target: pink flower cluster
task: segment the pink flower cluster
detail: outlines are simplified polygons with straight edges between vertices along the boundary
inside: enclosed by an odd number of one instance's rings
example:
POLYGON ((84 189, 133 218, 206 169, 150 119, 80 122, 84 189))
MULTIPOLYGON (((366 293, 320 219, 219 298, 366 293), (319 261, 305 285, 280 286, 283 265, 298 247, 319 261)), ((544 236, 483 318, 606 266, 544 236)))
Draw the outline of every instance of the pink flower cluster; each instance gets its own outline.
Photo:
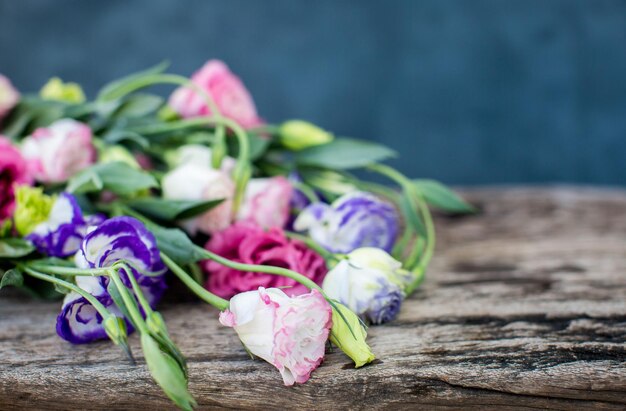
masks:
MULTIPOLYGON (((288 239, 281 229, 275 227, 266 231, 254 223, 247 221, 241 221, 214 235, 206 244, 206 249, 234 261, 249 264, 261 264, 287 268, 302 274, 317 283, 321 284, 327 271, 325 262, 323 258, 300 242, 288 239)), ((204 262, 203 266, 208 275, 208 279, 205 285, 208 290, 224 298, 229 298, 238 293, 252 290, 261 287, 289 287, 284 289, 288 295, 298 295, 307 291, 306 287, 288 278, 274 275, 239 271, 222 265, 216 262, 208 260, 204 262)))
POLYGON ((6 137, 0 136, 0 222, 12 216, 15 206, 15 186, 22 184, 32 184, 32 178, 28 171, 26 162, 17 148, 12 145, 10 141, 6 137))

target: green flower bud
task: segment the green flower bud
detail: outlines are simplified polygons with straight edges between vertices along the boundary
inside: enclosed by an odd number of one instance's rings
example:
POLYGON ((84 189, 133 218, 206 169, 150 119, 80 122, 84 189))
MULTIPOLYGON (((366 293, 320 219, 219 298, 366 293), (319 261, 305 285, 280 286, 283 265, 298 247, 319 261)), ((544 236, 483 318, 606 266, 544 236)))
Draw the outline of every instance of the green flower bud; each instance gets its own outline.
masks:
POLYGON ((14 215, 14 219, 15 227, 20 235, 25 236, 31 233, 37 225, 47 220, 55 200, 55 198, 44 194, 41 187, 18 186, 15 193, 16 201, 16 205, 14 215))
POLYGON ((282 124, 279 129, 280 142, 286 147, 291 150, 296 151, 302 150, 310 147, 330 143, 334 138, 333 134, 326 131, 315 125, 305 121, 299 120, 290 120, 282 124))
POLYGON ((332 319, 333 325, 331 329, 330 341, 339 348, 355 362, 355 367, 358 368, 371 362, 375 359, 375 355, 371 351, 365 340, 367 335, 366 331, 356 314, 345 306, 337 302, 333 302, 333 306, 332 319))
POLYGON ((127 337, 127 330, 125 322, 123 319, 114 315, 110 315, 103 321, 103 325, 106 332, 109 337, 113 343, 117 345, 126 343, 127 337))
POLYGON ((134 157, 125 147, 118 145, 113 145, 106 147, 100 151, 99 156, 99 161, 102 163, 118 162, 122 162, 136 169, 142 169, 134 157))
POLYGON ((79 84, 71 82, 65 83, 58 77, 53 77, 46 83, 40 91, 40 95, 42 99, 47 100, 59 101, 76 104, 85 102, 85 97, 84 92, 79 84))

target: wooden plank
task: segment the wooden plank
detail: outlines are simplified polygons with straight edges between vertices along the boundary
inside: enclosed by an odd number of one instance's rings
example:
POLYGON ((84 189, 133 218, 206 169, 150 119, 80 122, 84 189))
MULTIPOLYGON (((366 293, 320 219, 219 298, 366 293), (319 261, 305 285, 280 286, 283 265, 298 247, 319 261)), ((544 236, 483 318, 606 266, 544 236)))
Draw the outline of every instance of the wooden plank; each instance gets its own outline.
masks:
MULTIPOLYGON (((307 384, 285 388, 277 371, 267 363, 250 360, 232 330, 218 325, 216 310, 196 302, 172 303, 161 308, 172 334, 190 361, 190 389, 202 409, 217 407, 278 409, 295 408, 334 409, 386 408, 577 409, 626 409, 626 191, 559 187, 561 188, 478 189, 465 192, 484 212, 477 216, 438 218, 439 245, 425 285, 406 302, 399 318, 390 324, 370 328, 370 342, 380 361, 356 371, 340 351, 331 352, 307 384)), ((130 366, 119 350, 106 342, 74 347, 55 336, 54 321, 59 304, 34 302, 20 297, 0 298, 0 409, 171 409, 171 404, 152 382, 140 356, 139 366, 130 366)), ((133 335, 130 343, 139 357, 138 339, 133 335)))

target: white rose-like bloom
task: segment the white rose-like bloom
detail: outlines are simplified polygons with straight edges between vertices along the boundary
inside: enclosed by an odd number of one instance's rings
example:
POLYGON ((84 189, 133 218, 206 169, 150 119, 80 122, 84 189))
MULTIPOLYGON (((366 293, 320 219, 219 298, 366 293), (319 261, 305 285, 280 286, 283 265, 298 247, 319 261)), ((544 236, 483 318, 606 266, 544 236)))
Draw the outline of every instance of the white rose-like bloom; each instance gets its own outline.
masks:
POLYGON ((92 142, 92 131, 86 124, 70 119, 62 119, 56 121, 49 126, 36 129, 31 135, 23 140, 21 152, 28 162, 30 171, 38 181, 46 183, 53 182, 63 182, 95 162, 96 152, 92 142))
MULTIPOLYGON (((168 159, 172 167, 177 167, 186 164, 194 164, 202 166, 207 166, 211 167, 212 163, 212 152, 211 148, 198 144, 187 144, 176 149, 168 159)), ((230 175, 231 175, 236 165, 236 160, 231 157, 227 156, 223 158, 220 170, 230 175)))
POLYGON ((402 264, 383 250, 370 247, 363 247, 355 250, 348 254, 346 259, 341 261, 331 270, 327 274, 323 283, 323 288, 329 298, 334 299, 345 305, 357 314, 375 324, 379 324, 393 320, 399 312, 401 304, 404 298, 404 286, 407 280, 408 273, 401 268, 402 264))
POLYGON ((324 357, 326 343, 332 323, 332 311, 330 305, 317 289, 299 296, 289 297, 280 289, 259 287, 258 291, 251 291, 238 294, 231 298, 229 308, 221 313, 219 319, 222 324, 234 328, 247 350, 275 366, 280 372, 286 385, 305 382, 310 378, 310 374, 320 365, 324 357))
POLYGON ((223 230, 230 225, 233 216, 232 207, 232 199, 234 195, 235 186, 232 180, 225 172, 212 169, 207 165, 188 163, 180 166, 169 172, 163 177, 162 184, 163 197, 168 199, 181 200, 206 200, 225 199, 222 203, 201 215, 181 222, 182 227, 193 236, 198 231, 208 234, 223 230))

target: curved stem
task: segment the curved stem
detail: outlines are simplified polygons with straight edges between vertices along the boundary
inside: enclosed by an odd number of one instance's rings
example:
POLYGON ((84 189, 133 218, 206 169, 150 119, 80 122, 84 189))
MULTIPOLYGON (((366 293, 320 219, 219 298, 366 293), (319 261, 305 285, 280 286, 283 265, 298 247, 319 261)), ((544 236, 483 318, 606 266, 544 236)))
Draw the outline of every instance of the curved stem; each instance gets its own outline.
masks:
POLYGON ((136 279, 132 272, 132 269, 125 263, 119 263, 117 266, 124 269, 129 280, 130 280, 133 291, 136 296, 146 315, 152 314, 153 312, 152 308, 147 300, 136 279))
POLYGON ((229 307, 229 302, 226 300, 221 298, 205 289, 199 284, 184 270, 165 254, 161 252, 161 257, 163 261, 177 277, 199 297, 206 302, 223 311, 229 307))
POLYGON ((332 253, 327 250, 310 238, 304 235, 289 231, 284 231, 285 235, 289 238, 302 242, 309 248, 321 255, 325 260, 332 259, 337 260, 338 258, 332 253))
POLYGON ((86 291, 74 284, 43 273, 41 273, 25 265, 21 265, 20 268, 33 277, 58 285, 77 293, 86 299, 98 312, 104 319, 114 314, 107 310, 105 306, 95 297, 86 291))
POLYGON ((325 295, 321 287, 307 277, 294 271, 280 267, 248 264, 235 262, 220 256, 198 246, 194 246, 194 249, 205 258, 210 259, 228 267, 238 270, 243 271, 262 273, 284 276, 292 279, 296 281, 310 289, 315 289, 325 295))
POLYGON ((425 270, 433 256, 436 238, 436 235, 431 213, 422 196, 421 193, 418 193, 418 206, 425 222, 427 235, 426 247, 416 266, 410 270, 416 275, 416 277, 413 282, 406 289, 407 294, 411 294, 421 283, 424 279, 425 275, 425 270))
MULTIPOLYGON (((144 334, 148 333, 148 330, 143 318, 137 309, 135 302, 131 299, 133 298, 129 292, 128 288, 122 282, 118 272, 112 268, 110 271, 110 277, 113 281, 118 289, 123 301, 126 306, 128 312, 132 318, 133 322, 139 329, 140 333, 144 334)), ((128 277, 132 276, 132 273, 127 273, 128 277)))
POLYGON ((65 267, 45 265, 40 265, 36 263, 27 263, 26 265, 35 270, 40 271, 46 273, 65 276, 104 276, 108 275, 109 269, 107 268, 103 268, 83 269, 72 267, 65 267))

